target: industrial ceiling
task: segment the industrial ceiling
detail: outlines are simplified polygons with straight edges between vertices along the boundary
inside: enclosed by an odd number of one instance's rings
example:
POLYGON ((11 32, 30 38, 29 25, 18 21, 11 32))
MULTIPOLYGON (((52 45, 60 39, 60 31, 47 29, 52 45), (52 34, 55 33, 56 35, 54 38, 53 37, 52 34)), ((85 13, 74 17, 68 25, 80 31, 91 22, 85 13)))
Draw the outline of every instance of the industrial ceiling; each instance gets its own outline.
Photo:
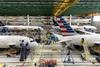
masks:
POLYGON ((89 13, 100 12, 100 0, 0 0, 0 15, 7 16, 21 16, 19 15, 23 16, 27 15, 38 16, 53 16, 66 15, 64 16, 72 14, 73 15, 80 15, 89 13))

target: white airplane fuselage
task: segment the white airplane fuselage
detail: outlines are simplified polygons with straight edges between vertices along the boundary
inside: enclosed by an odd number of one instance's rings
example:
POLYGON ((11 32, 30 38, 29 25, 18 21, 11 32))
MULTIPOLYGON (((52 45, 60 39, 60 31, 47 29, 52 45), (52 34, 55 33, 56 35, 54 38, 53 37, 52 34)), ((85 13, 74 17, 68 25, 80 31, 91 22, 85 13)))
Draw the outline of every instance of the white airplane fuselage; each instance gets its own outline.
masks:
POLYGON ((25 43, 28 42, 30 47, 34 47, 34 45, 38 45, 37 42, 33 41, 35 42, 30 42, 34 39, 32 39, 28 37, 15 35, 4 35, 0 36, 0 48, 9 48, 10 45, 15 45, 16 47, 20 47, 20 44, 23 39, 25 43))
POLYGON ((96 42, 100 42, 100 34, 88 34, 84 35, 76 35, 63 37, 60 42, 67 42, 67 40, 70 40, 72 44, 79 45, 83 45, 81 43, 81 39, 84 38, 84 44, 86 44, 88 46, 93 46, 96 42))
POLYGON ((0 26, 3 27, 7 27, 9 29, 16 29, 20 30, 25 29, 32 29, 30 30, 38 29, 43 30, 43 28, 38 26, 15 26, 11 25, 8 25, 4 26, 0 26))
MULTIPOLYGON (((92 32, 93 31, 94 32, 98 29, 94 26, 85 25, 83 26, 71 25, 71 27, 75 30, 79 30, 83 31, 92 32)), ((56 29, 60 29, 60 27, 58 26, 52 26, 52 28, 56 29)))

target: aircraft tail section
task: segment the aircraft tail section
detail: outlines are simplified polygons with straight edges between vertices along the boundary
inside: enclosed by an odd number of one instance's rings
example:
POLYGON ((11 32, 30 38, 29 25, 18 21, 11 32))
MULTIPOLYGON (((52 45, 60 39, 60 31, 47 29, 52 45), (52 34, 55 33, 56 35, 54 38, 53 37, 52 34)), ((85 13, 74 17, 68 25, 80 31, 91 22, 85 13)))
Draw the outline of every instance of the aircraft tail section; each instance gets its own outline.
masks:
POLYGON ((57 17, 57 22, 61 30, 61 34, 64 36, 73 35, 75 32, 71 27, 68 22, 63 19, 65 18, 60 17, 58 19, 57 17))

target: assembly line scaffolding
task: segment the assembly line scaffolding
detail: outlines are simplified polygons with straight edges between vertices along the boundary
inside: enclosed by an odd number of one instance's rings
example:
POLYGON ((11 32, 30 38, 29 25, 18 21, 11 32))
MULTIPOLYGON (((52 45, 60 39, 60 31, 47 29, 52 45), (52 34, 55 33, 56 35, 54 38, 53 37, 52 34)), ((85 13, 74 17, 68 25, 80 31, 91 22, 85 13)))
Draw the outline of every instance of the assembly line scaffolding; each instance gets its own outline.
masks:
POLYGON ((88 48, 88 43, 89 41, 84 39, 83 37, 81 40, 81 44, 83 47, 84 53, 82 53, 82 57, 85 58, 83 59, 89 62, 94 62, 96 61, 92 61, 91 57, 92 58, 90 54, 90 52, 88 48))

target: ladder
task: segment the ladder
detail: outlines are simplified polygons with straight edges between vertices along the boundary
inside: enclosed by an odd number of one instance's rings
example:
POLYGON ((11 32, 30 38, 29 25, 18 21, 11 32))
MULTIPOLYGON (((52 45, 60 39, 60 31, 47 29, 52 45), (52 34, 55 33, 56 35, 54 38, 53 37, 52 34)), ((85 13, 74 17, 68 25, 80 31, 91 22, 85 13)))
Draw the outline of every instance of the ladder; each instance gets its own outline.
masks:
POLYGON ((87 46, 88 44, 88 39, 86 42, 85 40, 82 44, 84 51, 83 55, 86 61, 91 61, 91 59, 89 58, 91 58, 89 50, 87 46))

